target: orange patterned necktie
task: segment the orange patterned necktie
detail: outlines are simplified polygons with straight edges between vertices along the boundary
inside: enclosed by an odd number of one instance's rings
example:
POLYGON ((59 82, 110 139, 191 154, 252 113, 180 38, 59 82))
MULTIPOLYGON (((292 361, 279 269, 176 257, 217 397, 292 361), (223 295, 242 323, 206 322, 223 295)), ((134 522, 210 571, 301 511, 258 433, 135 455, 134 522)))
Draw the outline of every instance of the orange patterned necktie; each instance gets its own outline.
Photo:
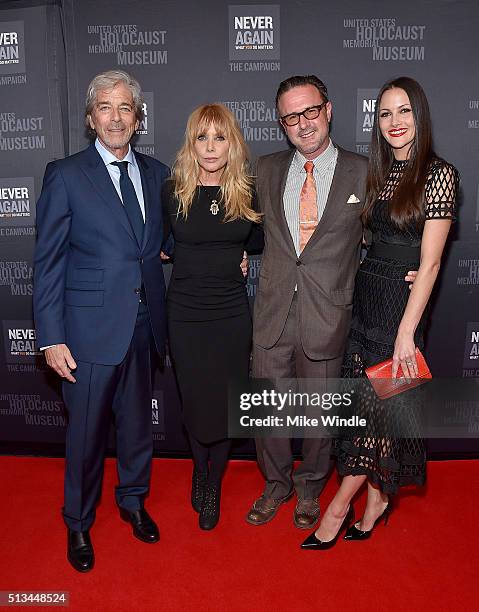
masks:
POLYGON ((307 161, 304 166, 306 173, 306 177, 300 195, 300 246, 300 252, 302 252, 318 224, 317 191, 313 171, 314 165, 312 161, 307 161))

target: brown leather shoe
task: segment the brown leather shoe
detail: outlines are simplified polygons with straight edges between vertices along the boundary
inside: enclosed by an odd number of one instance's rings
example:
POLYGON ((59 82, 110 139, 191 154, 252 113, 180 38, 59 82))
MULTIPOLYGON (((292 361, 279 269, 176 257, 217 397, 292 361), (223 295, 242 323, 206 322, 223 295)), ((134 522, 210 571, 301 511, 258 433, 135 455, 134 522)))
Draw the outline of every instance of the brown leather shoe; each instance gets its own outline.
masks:
POLYGON ((299 499, 295 508, 293 517, 295 526, 300 529, 310 529, 314 527, 319 520, 320 512, 320 508, 317 499, 299 499))
POLYGON ((276 499, 263 495, 254 502, 247 515, 246 520, 249 524, 256 525, 261 525, 266 523, 273 519, 277 512, 281 504, 290 499, 293 493, 293 491, 284 498, 276 499))

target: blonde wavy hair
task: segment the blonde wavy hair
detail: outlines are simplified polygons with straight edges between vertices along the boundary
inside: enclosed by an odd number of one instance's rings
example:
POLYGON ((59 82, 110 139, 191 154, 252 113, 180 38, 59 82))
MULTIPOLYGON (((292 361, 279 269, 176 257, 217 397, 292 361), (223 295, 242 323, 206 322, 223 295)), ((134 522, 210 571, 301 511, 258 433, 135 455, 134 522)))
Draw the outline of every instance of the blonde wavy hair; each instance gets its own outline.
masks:
POLYGON ((229 143, 228 159, 220 180, 220 203, 225 209, 225 221, 232 221, 239 218, 259 223, 261 215, 253 210, 252 206, 253 186, 253 179, 248 172, 248 150, 237 122, 233 114, 225 106, 218 104, 208 104, 196 108, 189 117, 186 128, 184 144, 178 152, 173 166, 172 177, 174 184, 174 195, 179 203, 178 212, 186 219, 192 205, 199 180, 200 168, 194 146, 195 142, 199 135, 204 134, 212 125, 218 134, 224 136, 229 143))

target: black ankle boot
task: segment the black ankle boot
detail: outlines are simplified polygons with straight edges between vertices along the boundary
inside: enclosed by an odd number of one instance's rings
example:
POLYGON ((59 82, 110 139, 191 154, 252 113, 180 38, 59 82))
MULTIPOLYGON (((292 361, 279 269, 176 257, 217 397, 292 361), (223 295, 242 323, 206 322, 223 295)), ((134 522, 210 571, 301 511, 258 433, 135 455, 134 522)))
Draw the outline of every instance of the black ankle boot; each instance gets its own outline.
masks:
POLYGON ((208 474, 207 472, 199 472, 194 468, 192 477, 191 498, 191 503, 194 510, 198 513, 200 512, 203 498, 204 494, 204 490, 207 482, 208 474))
POLYGON ((206 481, 199 519, 199 525, 202 530, 211 530, 216 526, 219 520, 220 512, 220 505, 221 485, 207 482, 206 481))

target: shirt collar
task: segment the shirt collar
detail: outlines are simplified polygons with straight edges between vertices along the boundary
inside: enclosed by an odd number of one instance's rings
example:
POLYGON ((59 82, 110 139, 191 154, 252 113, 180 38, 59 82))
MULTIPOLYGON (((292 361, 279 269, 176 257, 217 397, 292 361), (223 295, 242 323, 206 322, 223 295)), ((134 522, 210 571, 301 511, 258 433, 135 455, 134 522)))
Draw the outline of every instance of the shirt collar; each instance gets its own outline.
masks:
POLYGON ((95 146, 103 161, 106 166, 113 162, 122 161, 126 161, 136 167, 137 166, 136 159, 133 153, 133 151, 130 145, 128 145, 128 152, 122 160, 118 160, 112 153, 105 148, 97 137, 95 141, 95 146))
MULTIPOLYGON (((314 164, 314 170, 320 174, 324 173, 328 169, 335 159, 337 151, 330 138, 328 146, 319 156, 312 160, 311 160, 314 164)), ((295 171, 299 173, 301 172, 305 173, 304 165, 308 160, 296 149, 292 163, 295 171)))

